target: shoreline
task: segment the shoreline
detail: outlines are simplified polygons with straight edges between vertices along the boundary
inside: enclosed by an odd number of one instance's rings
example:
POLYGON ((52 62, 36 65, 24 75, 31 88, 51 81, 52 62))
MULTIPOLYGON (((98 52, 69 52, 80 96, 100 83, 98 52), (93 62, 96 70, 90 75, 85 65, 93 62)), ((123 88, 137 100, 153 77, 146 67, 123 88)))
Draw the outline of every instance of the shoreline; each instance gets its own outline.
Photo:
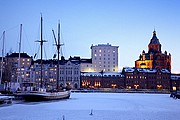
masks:
POLYGON ((89 89, 91 90, 87 89, 83 89, 81 90, 71 90, 72 93, 141 93, 156 94, 168 94, 172 93, 168 90, 134 90, 120 89, 95 89, 97 90, 91 89, 93 90, 89 89))

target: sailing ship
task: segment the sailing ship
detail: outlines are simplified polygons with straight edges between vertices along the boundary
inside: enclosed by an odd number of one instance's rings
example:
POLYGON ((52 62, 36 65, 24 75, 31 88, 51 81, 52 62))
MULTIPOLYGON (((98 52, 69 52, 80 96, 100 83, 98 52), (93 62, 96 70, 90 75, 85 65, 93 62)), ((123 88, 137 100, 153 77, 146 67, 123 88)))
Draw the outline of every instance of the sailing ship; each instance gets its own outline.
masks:
MULTIPOLYGON (((58 84, 59 78, 59 57, 60 51, 59 53, 60 45, 60 23, 58 26, 58 43, 55 38, 57 48, 58 50, 58 58, 57 79, 57 87, 56 91, 47 92, 46 89, 43 88, 42 75, 42 53, 43 55, 42 50, 43 52, 42 47, 44 42, 45 42, 47 41, 43 40, 42 35, 42 24, 43 20, 41 15, 41 39, 38 41, 36 42, 40 42, 41 48, 41 80, 40 89, 37 90, 39 91, 25 91, 18 93, 17 92, 17 96, 19 96, 26 101, 33 101, 31 102, 38 101, 44 101, 53 100, 68 99, 70 97, 71 91, 69 90, 61 90, 60 92, 59 87, 59 82, 58 84)), ((54 35, 54 32, 53 33, 54 35)))

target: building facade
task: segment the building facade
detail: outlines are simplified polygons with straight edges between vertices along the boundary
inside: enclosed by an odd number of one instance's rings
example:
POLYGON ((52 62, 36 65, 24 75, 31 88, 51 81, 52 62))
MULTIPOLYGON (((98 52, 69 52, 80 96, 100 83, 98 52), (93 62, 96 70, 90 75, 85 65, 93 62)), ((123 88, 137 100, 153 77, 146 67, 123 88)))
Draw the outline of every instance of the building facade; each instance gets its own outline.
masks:
POLYGON ((157 89, 161 90, 162 89, 166 89, 170 90, 171 74, 167 69, 156 69, 140 68, 135 68, 125 67, 127 68, 123 68, 122 74, 124 75, 125 81, 125 87, 128 89, 157 89))
POLYGON ((5 72, 5 81, 4 81, 6 85, 6 88, 10 88, 14 91, 18 89, 16 88, 20 88, 20 84, 18 83, 23 83, 26 79, 30 79, 28 74, 30 74, 29 71, 31 64, 32 60, 32 56, 31 58, 27 53, 12 53, 11 55, 7 54, 7 56, 5 58, 6 63, 5 72), (19 59, 20 56, 20 61, 19 59))
POLYGON ((124 77, 121 73, 117 72, 110 72, 112 73, 106 72, 82 72, 81 75, 81 88, 89 88, 93 89, 106 88, 116 88, 123 89, 124 87, 124 77))
POLYGON ((171 74, 171 85, 170 85, 172 89, 170 90, 176 91, 176 90, 180 91, 180 74, 171 74))
MULTIPOLYGON (((59 72, 59 79, 58 86, 61 88, 69 86, 71 86, 71 88, 76 89, 80 88, 80 65, 79 60, 72 59, 71 57, 67 60, 64 59, 64 57, 61 57, 61 60, 59 61, 60 65, 59 72)), ((50 90, 53 89, 55 89, 57 85, 57 67, 58 61, 56 60, 43 60, 42 69, 43 74, 42 78, 42 82, 43 86, 50 90)), ((39 60, 35 60, 31 68, 31 72, 32 77, 30 78, 33 78, 31 82, 34 82, 37 89, 40 86, 41 82, 41 61, 39 60)))
POLYGON ((159 40, 156 35, 156 31, 154 31, 153 34, 153 36, 148 46, 148 51, 146 54, 144 50, 143 50, 141 55, 140 53, 139 59, 135 61, 135 67, 138 68, 145 68, 166 69, 170 71, 171 71, 171 56, 170 52, 169 55, 166 50, 163 54, 161 50, 161 45, 159 41, 159 40))
POLYGON ((92 70, 93 68, 92 72, 98 72, 102 71, 107 72, 118 72, 118 50, 119 46, 112 46, 111 44, 107 43, 108 44, 103 44, 93 45, 91 46, 91 50, 92 66, 92 70))

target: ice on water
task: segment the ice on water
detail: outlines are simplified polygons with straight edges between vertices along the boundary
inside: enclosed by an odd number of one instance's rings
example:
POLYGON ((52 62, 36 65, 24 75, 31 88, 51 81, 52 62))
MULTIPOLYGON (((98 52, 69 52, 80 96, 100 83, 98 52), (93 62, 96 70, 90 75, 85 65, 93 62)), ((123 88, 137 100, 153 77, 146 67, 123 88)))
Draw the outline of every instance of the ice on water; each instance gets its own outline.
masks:
POLYGON ((15 104, 8 106, 4 107, 0 107, 0 120, 180 120, 180 101, 178 98, 177 100, 170 98, 168 94, 139 94, 133 93, 135 94, 127 93, 72 93, 70 99, 57 101, 45 102, 25 103, 15 104), (90 116, 91 111, 94 112, 90 116))

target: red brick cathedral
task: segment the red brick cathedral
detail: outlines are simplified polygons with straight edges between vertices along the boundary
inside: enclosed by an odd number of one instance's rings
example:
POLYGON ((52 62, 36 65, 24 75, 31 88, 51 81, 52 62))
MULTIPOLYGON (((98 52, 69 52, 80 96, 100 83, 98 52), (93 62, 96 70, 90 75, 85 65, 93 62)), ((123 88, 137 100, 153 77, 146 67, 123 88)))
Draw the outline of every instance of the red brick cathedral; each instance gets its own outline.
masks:
POLYGON ((159 41, 159 40, 156 35, 156 31, 154 30, 152 39, 151 39, 149 44, 148 47, 148 53, 145 53, 145 52, 143 49, 142 54, 140 54, 139 59, 135 61, 135 67, 138 68, 148 68, 165 69, 169 69, 167 70, 171 71, 171 56, 170 52, 168 56, 167 52, 166 50, 163 54, 161 50, 161 45, 159 41))

